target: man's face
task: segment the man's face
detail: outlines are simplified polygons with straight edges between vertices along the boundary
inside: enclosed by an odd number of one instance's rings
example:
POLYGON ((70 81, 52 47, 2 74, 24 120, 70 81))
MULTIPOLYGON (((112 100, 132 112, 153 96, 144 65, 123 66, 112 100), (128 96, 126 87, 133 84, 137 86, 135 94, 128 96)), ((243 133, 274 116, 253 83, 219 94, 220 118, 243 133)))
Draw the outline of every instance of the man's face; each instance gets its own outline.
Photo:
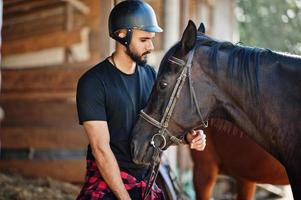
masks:
POLYGON ((130 44, 127 48, 127 50, 126 52, 136 63, 141 65, 146 64, 147 60, 147 54, 151 53, 151 52, 154 48, 152 40, 155 36, 155 33, 151 32, 148 32, 140 30, 135 30, 134 28, 133 32, 132 37, 130 44))

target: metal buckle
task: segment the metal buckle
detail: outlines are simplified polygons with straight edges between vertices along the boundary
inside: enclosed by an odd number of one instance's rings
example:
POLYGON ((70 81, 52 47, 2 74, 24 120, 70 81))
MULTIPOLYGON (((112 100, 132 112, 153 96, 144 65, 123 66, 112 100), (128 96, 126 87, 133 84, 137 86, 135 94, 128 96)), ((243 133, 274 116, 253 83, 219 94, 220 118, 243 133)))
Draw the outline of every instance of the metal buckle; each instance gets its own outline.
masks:
POLYGON ((162 134, 156 133, 158 134, 153 135, 150 143, 154 148, 162 150, 166 145, 167 141, 166 143, 166 139, 162 134), (160 146, 156 146, 154 139, 158 136, 161 137, 163 140, 163 145, 160 146))

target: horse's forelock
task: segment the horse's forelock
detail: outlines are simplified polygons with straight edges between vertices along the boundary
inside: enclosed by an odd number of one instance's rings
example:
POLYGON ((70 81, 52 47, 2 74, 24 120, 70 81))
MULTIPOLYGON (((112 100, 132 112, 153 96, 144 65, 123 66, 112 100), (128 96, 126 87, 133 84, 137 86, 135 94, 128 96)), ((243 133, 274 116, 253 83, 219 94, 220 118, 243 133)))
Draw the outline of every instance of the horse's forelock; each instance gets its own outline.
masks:
POLYGON ((164 68, 163 64, 167 62, 170 57, 175 54, 176 50, 180 47, 180 42, 178 42, 169 49, 164 56, 161 61, 158 73, 158 76, 163 72, 165 68, 164 68))

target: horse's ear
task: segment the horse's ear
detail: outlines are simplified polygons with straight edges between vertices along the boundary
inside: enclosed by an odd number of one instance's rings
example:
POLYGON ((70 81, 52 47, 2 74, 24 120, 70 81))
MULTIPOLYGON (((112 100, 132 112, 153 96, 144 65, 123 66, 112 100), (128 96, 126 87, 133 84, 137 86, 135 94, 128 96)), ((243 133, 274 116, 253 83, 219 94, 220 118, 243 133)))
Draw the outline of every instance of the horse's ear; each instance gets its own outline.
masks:
POLYGON ((205 32, 205 27, 203 23, 201 23, 198 28, 198 32, 200 32, 204 34, 205 32))
POLYGON ((188 53, 194 46, 196 42, 197 36, 197 30, 196 26, 193 21, 189 20, 187 27, 185 29, 180 42, 181 44, 182 50, 184 54, 184 55, 188 53))

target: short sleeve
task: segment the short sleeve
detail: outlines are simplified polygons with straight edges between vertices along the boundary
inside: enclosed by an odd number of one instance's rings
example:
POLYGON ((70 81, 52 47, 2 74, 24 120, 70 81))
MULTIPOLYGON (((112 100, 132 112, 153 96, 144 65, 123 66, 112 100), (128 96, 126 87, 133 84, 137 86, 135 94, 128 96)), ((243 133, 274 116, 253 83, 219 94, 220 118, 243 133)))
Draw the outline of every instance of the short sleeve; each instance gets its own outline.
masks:
POLYGON ((80 125, 84 123, 82 122, 96 120, 102 121, 106 121, 105 93, 105 89, 103 84, 102 81, 90 76, 85 77, 84 75, 79 81, 77 87, 76 101, 79 121, 80 125))

